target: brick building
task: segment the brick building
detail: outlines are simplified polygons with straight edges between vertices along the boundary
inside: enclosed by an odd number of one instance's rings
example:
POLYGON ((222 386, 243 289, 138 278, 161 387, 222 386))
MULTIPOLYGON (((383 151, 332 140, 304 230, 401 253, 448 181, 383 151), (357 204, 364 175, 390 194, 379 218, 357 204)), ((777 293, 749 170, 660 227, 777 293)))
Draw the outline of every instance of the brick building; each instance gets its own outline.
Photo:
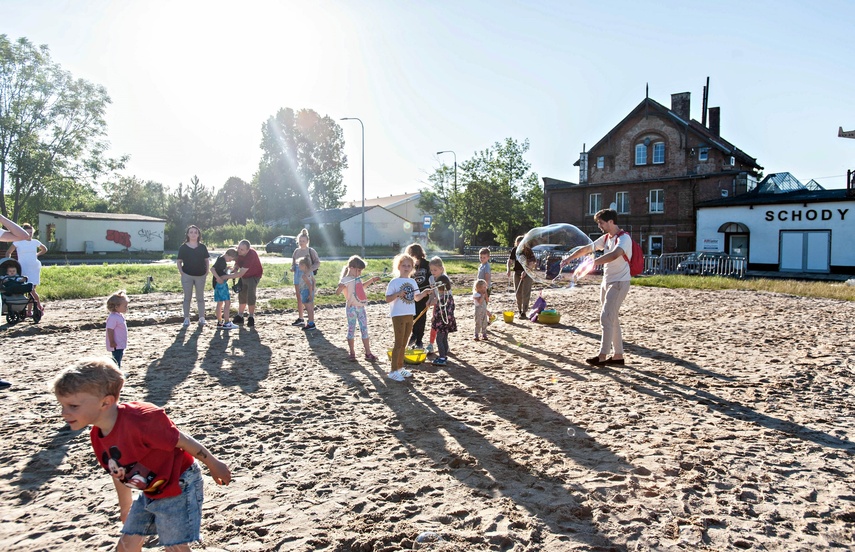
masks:
POLYGON ((583 151, 575 165, 579 167, 579 183, 544 177, 544 223, 571 223, 594 237, 600 234, 591 216, 602 208, 614 207, 619 214, 619 225, 641 244, 647 255, 693 250, 696 242, 696 206, 699 202, 742 194, 755 186, 761 166, 751 157, 720 136, 720 107, 709 108, 709 124, 703 124, 690 118, 690 93, 671 94, 671 110, 647 97, 587 152, 583 151))

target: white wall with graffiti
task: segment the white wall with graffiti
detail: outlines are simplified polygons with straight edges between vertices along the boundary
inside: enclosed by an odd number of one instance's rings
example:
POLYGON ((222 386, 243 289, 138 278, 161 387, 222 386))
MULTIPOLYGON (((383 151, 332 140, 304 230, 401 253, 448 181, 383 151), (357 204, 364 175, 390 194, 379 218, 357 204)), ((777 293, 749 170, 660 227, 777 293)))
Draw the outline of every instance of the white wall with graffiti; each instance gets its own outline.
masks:
POLYGON ((52 250, 59 252, 74 252, 89 253, 135 251, 139 252, 146 251, 162 252, 164 248, 164 240, 165 220, 141 215, 83 212, 51 211, 40 211, 38 226, 40 240, 52 250))

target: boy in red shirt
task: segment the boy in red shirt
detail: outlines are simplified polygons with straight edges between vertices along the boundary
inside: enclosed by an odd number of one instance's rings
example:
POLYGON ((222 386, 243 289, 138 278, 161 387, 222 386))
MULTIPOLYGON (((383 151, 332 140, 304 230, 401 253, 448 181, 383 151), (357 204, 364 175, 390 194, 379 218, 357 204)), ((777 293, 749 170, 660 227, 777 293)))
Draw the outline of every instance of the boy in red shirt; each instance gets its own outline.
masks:
POLYGON ((170 550, 189 551, 191 542, 200 540, 202 493, 201 471, 195 458, 205 464, 218 484, 228 485, 231 479, 230 469, 196 440, 180 431, 159 407, 145 402, 119 403, 119 395, 124 383, 123 375, 110 358, 91 358, 81 360, 63 370, 53 382, 53 390, 62 407, 62 417, 74 432, 91 425, 90 438, 97 461, 112 477, 118 496, 120 519, 124 524, 117 550, 140 551, 147 536, 157 534, 161 545, 170 550), (132 489, 143 491, 134 501, 132 489))

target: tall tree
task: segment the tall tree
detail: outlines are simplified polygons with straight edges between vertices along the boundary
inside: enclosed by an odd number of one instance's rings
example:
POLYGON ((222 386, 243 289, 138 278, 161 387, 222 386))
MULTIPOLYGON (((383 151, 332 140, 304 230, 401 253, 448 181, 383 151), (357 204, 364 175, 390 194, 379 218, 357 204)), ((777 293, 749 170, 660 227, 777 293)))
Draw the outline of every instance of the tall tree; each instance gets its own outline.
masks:
POLYGON ((252 211, 255 198, 255 192, 253 187, 248 183, 237 177, 230 177, 216 195, 216 203, 217 209, 221 210, 226 223, 244 225, 253 215, 252 211))
POLYGON ((199 226, 204 232, 213 225, 214 213, 214 198, 211 190, 202 185, 198 177, 191 177, 190 185, 186 186, 180 183, 174 192, 168 196, 167 205, 166 242, 171 247, 176 247, 183 242, 185 228, 192 224, 199 226))
POLYGON ((523 158, 529 147, 528 139, 520 143, 510 137, 479 152, 459 165, 458 186, 456 190, 450 189, 448 182, 448 167, 443 167, 428 178, 434 185, 434 189, 422 191, 425 197, 419 206, 428 207, 433 202, 436 207, 445 209, 443 216, 466 243, 480 243, 497 242, 503 244, 511 244, 515 236, 539 225, 542 218, 543 197, 537 174, 531 171, 531 164, 523 158))
POLYGON ((334 120, 327 116, 322 117, 312 110, 304 109, 297 112, 290 108, 283 108, 263 124, 261 147, 263 154, 255 178, 258 194, 258 203, 256 208, 265 220, 286 218, 293 221, 308 215, 315 211, 338 207, 345 192, 343 184, 342 172, 347 166, 347 159, 343 152, 344 142, 341 129, 334 120))
POLYGON ((162 184, 152 181, 143 181, 135 177, 121 177, 104 186, 110 211, 117 213, 130 213, 162 218, 167 215, 167 192, 162 184))
POLYGON ((46 198, 49 185, 64 180, 79 182, 94 179, 122 167, 126 158, 110 159, 103 156, 107 148, 104 114, 110 99, 103 87, 73 77, 51 60, 47 46, 36 47, 25 38, 12 42, 4 35, 0 35, 0 212, 16 220, 27 202, 34 198, 46 198))

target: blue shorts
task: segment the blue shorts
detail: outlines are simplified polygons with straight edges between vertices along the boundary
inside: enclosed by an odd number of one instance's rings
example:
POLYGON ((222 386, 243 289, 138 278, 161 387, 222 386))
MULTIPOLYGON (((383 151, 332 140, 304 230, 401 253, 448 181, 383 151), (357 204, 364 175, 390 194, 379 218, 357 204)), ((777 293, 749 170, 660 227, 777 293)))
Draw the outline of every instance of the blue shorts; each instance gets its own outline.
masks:
POLYGON ((214 300, 218 302, 223 301, 230 301, 230 294, 229 287, 227 281, 221 284, 216 284, 214 288, 214 300))
POLYGON ((130 535, 158 535, 160 546, 166 547, 200 541, 201 511, 203 500, 203 486, 201 470, 196 461, 180 475, 179 482, 182 492, 179 496, 157 499, 151 499, 141 493, 133 503, 121 532, 130 535))
POLYGON ((313 303, 314 296, 308 288, 300 290, 301 300, 302 304, 313 303))

